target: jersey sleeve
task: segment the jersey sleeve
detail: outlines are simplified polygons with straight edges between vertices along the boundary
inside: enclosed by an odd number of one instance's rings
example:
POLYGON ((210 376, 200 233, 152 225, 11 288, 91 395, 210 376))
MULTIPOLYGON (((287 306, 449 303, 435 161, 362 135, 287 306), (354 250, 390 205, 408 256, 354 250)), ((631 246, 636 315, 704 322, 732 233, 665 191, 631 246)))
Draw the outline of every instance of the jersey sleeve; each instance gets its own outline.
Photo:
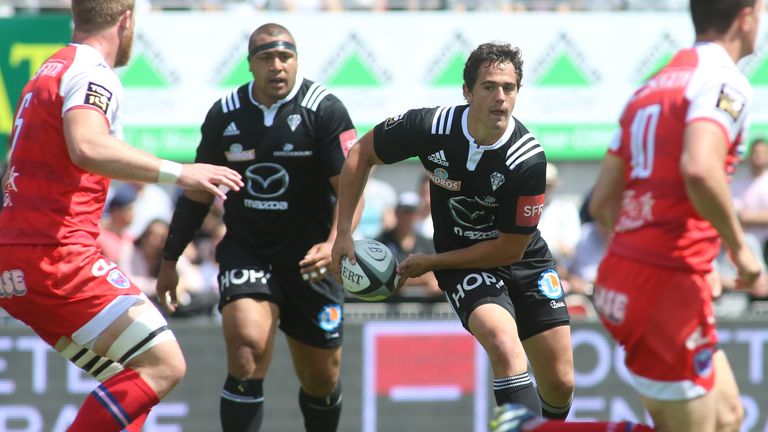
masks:
POLYGON ((438 108, 422 108, 410 110, 403 114, 391 117, 380 123, 374 129, 374 149, 379 159, 388 164, 396 163, 419 154, 419 144, 422 144, 431 133, 432 121, 438 108))
POLYGON ((90 109, 102 113, 105 117, 111 130, 117 122, 121 102, 123 95, 123 88, 117 75, 111 70, 105 67, 94 66, 82 69, 78 69, 71 75, 67 75, 62 81, 60 90, 63 99, 62 114, 74 109, 90 109))
POLYGON ((209 110, 201 127, 201 139, 196 152, 195 162, 219 165, 225 165, 226 163, 223 152, 219 146, 222 134, 221 126, 222 120, 221 104, 216 102, 209 110))
POLYGON ((546 159, 543 152, 530 158, 516 167, 512 172, 510 179, 505 182, 506 189, 499 210, 497 220, 497 229, 503 233, 524 234, 532 234, 537 228, 540 219, 544 204, 546 184, 546 159))
POLYGON ((690 102, 686 116, 686 124, 694 121, 703 119, 715 122, 721 127, 731 143, 736 143, 744 127, 752 95, 751 87, 746 79, 735 70, 729 70, 722 73, 708 73, 700 78, 698 83, 690 87, 688 95, 690 102))
POLYGON ((346 108, 340 100, 335 95, 327 95, 318 108, 320 119, 317 131, 317 137, 323 165, 329 178, 340 174, 342 168, 349 150, 357 140, 357 133, 355 128, 346 108))

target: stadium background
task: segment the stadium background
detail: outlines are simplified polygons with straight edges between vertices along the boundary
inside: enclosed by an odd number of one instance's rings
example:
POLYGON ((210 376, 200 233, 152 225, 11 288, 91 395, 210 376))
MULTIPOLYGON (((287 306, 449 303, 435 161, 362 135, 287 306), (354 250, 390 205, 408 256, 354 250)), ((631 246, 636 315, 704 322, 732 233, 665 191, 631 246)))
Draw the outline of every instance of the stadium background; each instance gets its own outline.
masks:
MULTIPOLYGON (((461 104, 461 67, 472 47, 487 40, 506 40, 522 48, 525 61, 523 85, 515 112, 534 132, 552 160, 557 161, 563 181, 561 193, 579 200, 594 180, 598 163, 614 130, 615 119, 633 88, 665 62, 676 49, 691 44, 691 26, 686 11, 652 12, 645 11, 539 12, 504 14, 491 12, 281 13, 243 9, 215 11, 146 11, 140 12, 132 62, 120 71, 126 90, 123 121, 127 140, 160 156, 189 161, 199 138, 198 127, 211 103, 249 78, 244 56, 249 33, 259 24, 272 21, 286 25, 297 38, 302 74, 324 83, 344 101, 361 133, 383 119, 413 106, 461 104)), ((344 361, 345 408, 341 428, 345 431, 482 431, 490 400, 486 362, 468 336, 457 329, 451 312, 421 305, 352 305, 349 310, 344 361), (434 349, 421 352, 408 351, 425 344, 434 349), (416 315, 418 323, 397 324, 416 315), (446 350, 460 355, 447 359, 446 350), (437 376, 423 371, 445 371, 437 376)), ((29 331, 8 321, 0 327, 0 431, 60 431, 93 384, 47 349, 29 331)), ((224 372, 223 344, 216 321, 173 321, 190 363, 190 373, 182 386, 155 411, 145 431, 217 431, 218 392, 224 372)), ((624 381, 619 352, 594 322, 575 323, 577 394, 571 418, 643 419, 638 402, 624 381)), ((7 142, 13 123, 13 111, 22 86, 47 56, 68 41, 70 29, 67 16, 20 13, 0 20, 0 142, 7 142)), ((747 417, 744 430, 768 431, 767 363, 764 356, 768 335, 763 317, 724 317, 721 333, 743 391, 747 417)), ((267 381, 268 407, 264 430, 293 431, 301 429, 296 409, 297 385, 288 361, 276 361, 267 381)), ((752 132, 753 137, 768 132, 768 38, 762 26, 758 52, 740 65, 756 89, 752 132)), ((399 190, 414 189, 420 172, 414 163, 381 168, 374 174, 399 190)), ((283 339, 275 358, 288 359, 283 339)))

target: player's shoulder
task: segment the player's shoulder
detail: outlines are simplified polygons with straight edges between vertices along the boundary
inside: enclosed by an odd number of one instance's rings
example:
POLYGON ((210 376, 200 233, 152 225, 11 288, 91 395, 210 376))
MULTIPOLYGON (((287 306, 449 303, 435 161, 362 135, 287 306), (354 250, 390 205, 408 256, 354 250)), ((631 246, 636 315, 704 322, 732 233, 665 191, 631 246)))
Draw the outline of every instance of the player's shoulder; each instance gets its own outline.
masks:
POLYGON ((505 148, 506 152, 505 159, 507 167, 513 172, 541 163, 546 164, 546 157, 543 146, 539 142, 535 135, 516 117, 511 116, 510 127, 513 128, 506 143, 505 148))
POLYGON ((720 86, 726 86, 738 92, 747 97, 751 96, 752 92, 750 83, 746 76, 741 72, 737 66, 722 47, 716 44, 702 44, 696 46, 696 53, 698 61, 695 71, 695 76, 697 79, 692 80, 692 85, 709 86, 715 85, 720 86))
POLYGON ((301 83, 297 83, 299 87, 295 100, 301 107, 309 111, 321 113, 326 110, 336 109, 343 106, 342 101, 325 86, 318 82, 303 77, 301 83))
POLYGON ((213 103, 209 113, 217 115, 233 114, 240 110, 244 106, 244 102, 248 100, 249 87, 250 83, 249 83, 230 90, 213 103))
POLYGON ((106 62, 103 56, 91 46, 80 44, 71 44, 61 49, 46 61, 37 74, 51 74, 59 68, 65 69, 62 86, 69 83, 90 81, 97 84, 111 93, 122 90, 122 85, 119 78, 115 72, 106 62))

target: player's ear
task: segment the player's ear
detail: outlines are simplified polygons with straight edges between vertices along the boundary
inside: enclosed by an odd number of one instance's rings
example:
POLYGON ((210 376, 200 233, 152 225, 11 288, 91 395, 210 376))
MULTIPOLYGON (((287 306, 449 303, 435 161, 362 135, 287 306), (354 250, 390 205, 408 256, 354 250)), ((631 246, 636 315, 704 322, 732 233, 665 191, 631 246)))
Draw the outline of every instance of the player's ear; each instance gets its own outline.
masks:
POLYGON ((134 24, 134 15, 132 10, 126 10, 121 16, 118 22, 118 31, 121 33, 129 31, 133 28, 134 24))
POLYGON ((465 99, 468 103, 471 103, 472 96, 470 90, 465 83, 462 86, 463 91, 463 95, 465 99))

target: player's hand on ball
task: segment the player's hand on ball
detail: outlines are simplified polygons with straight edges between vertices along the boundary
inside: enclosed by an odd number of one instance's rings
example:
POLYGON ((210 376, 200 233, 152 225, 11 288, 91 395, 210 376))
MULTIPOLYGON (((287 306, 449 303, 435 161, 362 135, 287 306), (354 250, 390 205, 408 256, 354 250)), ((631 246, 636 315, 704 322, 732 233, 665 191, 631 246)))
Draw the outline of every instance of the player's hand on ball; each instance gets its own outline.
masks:
POLYGON ((163 258, 157 280, 156 292, 158 304, 169 314, 173 313, 178 305, 177 288, 179 280, 179 276, 176 267, 176 261, 170 261, 163 258))
POLYGON ((341 261, 343 257, 348 257, 351 263, 356 264, 356 259, 354 251, 354 241, 351 235, 344 235, 338 234, 333 245, 331 253, 331 261, 332 259, 331 267, 333 274, 339 283, 342 283, 341 270, 341 261))
POLYGON ((410 255, 397 266, 397 274, 399 275, 399 279, 397 289, 399 290, 404 284, 406 280, 411 277, 418 277, 432 270, 432 259, 433 255, 419 253, 410 255))

